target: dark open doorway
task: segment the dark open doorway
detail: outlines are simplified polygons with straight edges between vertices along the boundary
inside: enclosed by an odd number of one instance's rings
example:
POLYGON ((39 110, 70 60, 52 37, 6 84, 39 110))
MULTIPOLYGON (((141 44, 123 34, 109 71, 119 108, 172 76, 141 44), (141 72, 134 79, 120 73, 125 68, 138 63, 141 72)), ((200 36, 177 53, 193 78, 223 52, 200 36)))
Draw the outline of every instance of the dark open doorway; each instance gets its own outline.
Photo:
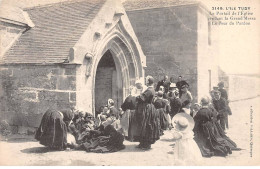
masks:
POLYGON ((115 101, 115 105, 118 109, 119 104, 118 89, 119 88, 118 83, 118 74, 114 60, 111 52, 108 50, 102 57, 99 63, 98 64, 96 75, 95 84, 95 109, 97 113, 99 111, 101 106, 107 105, 107 101, 110 97, 111 98, 115 101))

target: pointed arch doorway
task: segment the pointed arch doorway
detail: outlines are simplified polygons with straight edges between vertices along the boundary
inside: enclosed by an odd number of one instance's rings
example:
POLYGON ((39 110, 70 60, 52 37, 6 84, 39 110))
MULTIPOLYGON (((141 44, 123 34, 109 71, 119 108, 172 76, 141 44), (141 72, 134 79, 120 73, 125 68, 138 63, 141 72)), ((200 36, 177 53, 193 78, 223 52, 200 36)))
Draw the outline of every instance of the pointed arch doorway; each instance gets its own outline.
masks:
POLYGON ((107 50, 100 60, 97 67, 95 82, 95 111, 99 111, 100 107, 106 105, 107 105, 107 101, 110 97, 111 98, 113 99, 115 103, 115 107, 119 108, 120 107, 122 103, 123 96, 122 87, 123 89, 122 82, 122 76, 120 72, 119 68, 117 68, 111 52, 110 50, 107 50))
POLYGON ((93 67, 93 79, 92 84, 93 88, 92 93, 92 104, 93 112, 97 113, 101 106, 107 105, 107 99, 112 98, 115 102, 115 107, 119 109, 124 100, 129 94, 129 87, 135 83, 136 79, 143 78, 144 73, 142 63, 138 52, 133 44, 128 42, 122 34, 118 32, 114 32, 103 41, 103 45, 97 48, 97 56, 94 60, 93 67))

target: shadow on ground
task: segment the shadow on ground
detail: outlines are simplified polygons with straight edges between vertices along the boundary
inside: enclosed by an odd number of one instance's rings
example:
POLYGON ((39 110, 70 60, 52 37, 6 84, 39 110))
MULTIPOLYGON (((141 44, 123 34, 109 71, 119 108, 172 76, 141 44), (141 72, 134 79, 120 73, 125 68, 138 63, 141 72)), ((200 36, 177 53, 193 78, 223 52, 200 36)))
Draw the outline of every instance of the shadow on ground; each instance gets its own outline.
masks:
POLYGON ((36 142, 38 141, 32 138, 10 138, 6 140, 7 142, 12 143, 17 143, 32 142, 36 142))
POLYGON ((38 154, 50 152, 48 147, 31 147, 33 148, 28 148, 21 150, 22 153, 26 153, 29 154, 34 153, 38 154))
POLYGON ((138 142, 137 144, 129 145, 125 145, 125 149, 124 149, 119 152, 139 152, 150 151, 148 150, 143 150, 139 148, 136 147, 140 144, 138 142))

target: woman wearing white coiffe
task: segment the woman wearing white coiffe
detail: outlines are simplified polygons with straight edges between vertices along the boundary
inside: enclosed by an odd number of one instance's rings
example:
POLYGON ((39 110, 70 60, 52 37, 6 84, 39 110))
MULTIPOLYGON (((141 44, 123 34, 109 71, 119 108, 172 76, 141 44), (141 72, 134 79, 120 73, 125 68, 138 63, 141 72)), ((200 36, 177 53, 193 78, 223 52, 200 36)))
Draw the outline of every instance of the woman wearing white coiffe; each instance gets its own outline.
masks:
POLYGON ((185 113, 178 113, 172 119, 175 125, 174 127, 175 129, 173 132, 173 138, 176 142, 175 141, 174 152, 174 158, 177 165, 197 165, 201 163, 202 157, 200 150, 198 146, 194 140, 194 134, 192 130, 193 130, 194 126, 194 122, 193 118, 189 115, 185 113))
POLYGON ((132 92, 134 96, 138 96, 144 91, 148 88, 141 79, 137 79, 139 80, 136 80, 133 92, 132 92))
POLYGON ((137 80, 135 84, 135 86, 130 86, 129 91, 130 94, 129 95, 121 106, 122 110, 122 116, 120 120, 120 123, 122 127, 124 132, 124 136, 128 137, 130 141, 131 140, 134 140, 134 137, 137 129, 135 123, 134 119, 136 106, 136 96, 140 95, 141 94, 144 87, 141 80, 137 80))

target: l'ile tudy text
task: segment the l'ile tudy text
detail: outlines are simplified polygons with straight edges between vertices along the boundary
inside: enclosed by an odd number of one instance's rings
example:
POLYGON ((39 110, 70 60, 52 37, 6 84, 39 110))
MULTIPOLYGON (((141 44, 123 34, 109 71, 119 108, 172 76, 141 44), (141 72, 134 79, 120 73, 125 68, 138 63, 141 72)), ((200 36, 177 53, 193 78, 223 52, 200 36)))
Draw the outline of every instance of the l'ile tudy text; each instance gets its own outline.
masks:
POLYGON ((250 7, 213 7, 210 9, 215 10, 250 10, 250 7))
POLYGON ((252 20, 253 21, 256 20, 256 16, 255 18, 254 14, 253 10, 252 12, 250 7, 214 7, 210 8, 212 9, 209 13, 211 17, 208 19, 211 21, 211 25, 216 25, 214 26, 223 25, 250 25, 252 20))

